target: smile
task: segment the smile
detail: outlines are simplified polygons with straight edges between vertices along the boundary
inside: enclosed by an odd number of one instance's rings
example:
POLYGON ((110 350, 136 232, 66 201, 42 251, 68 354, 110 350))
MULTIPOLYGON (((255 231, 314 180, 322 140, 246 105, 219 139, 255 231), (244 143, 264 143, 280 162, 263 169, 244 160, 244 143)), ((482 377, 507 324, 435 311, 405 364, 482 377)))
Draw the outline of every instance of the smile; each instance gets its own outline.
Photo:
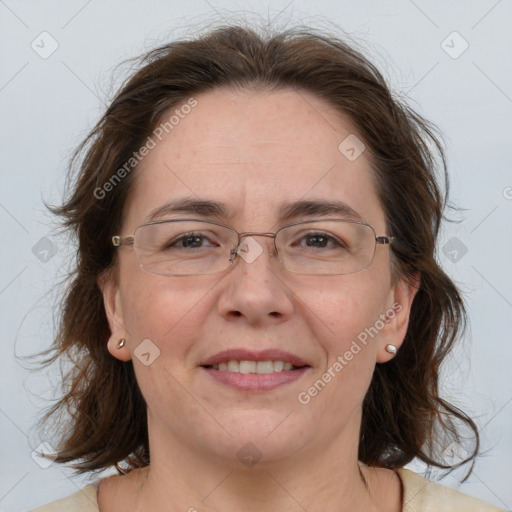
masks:
POLYGON ((279 360, 271 361, 273 360, 261 361, 239 360, 231 360, 224 362, 220 362, 217 364, 211 365, 210 368, 215 370, 246 374, 267 374, 285 371, 296 370, 301 367, 295 366, 291 363, 292 362, 279 360))
POLYGON ((293 353, 278 349, 268 349, 257 351, 241 347, 225 350, 201 360, 198 366, 211 379, 215 382, 239 391, 265 392, 296 381, 313 370, 308 361, 293 353))

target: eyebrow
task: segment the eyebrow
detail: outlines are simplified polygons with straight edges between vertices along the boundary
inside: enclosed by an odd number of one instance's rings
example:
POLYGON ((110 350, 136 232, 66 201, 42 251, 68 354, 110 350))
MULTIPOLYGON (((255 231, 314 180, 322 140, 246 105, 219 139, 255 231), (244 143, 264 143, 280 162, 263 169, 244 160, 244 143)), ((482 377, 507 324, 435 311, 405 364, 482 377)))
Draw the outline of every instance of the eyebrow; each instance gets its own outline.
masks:
POLYGON ((170 214, 183 213, 209 217, 225 217, 228 213, 228 209, 225 204, 217 201, 188 198, 182 198, 169 201, 163 205, 152 210, 146 218, 144 222, 149 222, 158 220, 170 214))
MULTIPOLYGON (((346 203, 341 201, 323 200, 301 200, 291 203, 286 203, 280 206, 279 211, 279 222, 288 221, 298 218, 320 216, 330 216, 335 215, 348 220, 363 221, 362 216, 346 203)), ((230 211, 227 205, 224 203, 212 200, 189 198, 182 198, 169 201, 163 205, 156 208, 149 213, 144 222, 150 222, 162 219, 165 216, 178 213, 209 217, 225 218, 230 216, 230 211)))
POLYGON ((341 201, 313 200, 301 200, 296 202, 285 204, 280 207, 280 213, 279 217, 281 221, 288 221, 300 217, 327 216, 335 215, 348 220, 363 221, 362 216, 346 203, 341 201))

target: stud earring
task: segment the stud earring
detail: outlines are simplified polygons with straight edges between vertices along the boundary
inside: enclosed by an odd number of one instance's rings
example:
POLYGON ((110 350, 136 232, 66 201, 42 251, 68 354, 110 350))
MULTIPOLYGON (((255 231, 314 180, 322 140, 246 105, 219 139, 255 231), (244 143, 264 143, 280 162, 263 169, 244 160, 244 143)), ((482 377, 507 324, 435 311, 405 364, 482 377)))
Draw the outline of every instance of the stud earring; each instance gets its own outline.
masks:
POLYGON ((122 338, 124 339, 120 339, 118 344, 117 345, 117 349, 120 349, 125 345, 126 339, 122 338))
POLYGON ((397 347, 391 344, 390 344, 385 347, 385 348, 388 353, 392 353, 390 354, 396 355, 397 351, 397 347))

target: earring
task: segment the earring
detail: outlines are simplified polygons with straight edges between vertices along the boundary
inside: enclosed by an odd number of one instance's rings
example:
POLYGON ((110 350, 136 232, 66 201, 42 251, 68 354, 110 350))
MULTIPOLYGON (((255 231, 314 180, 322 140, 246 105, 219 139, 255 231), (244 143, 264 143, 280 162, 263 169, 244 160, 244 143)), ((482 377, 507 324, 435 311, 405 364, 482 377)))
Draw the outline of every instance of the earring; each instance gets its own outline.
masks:
POLYGON ((118 344, 117 345, 117 349, 120 349, 125 345, 126 339, 122 338, 124 339, 120 339, 118 344))
POLYGON ((385 348, 388 353, 392 353, 390 354, 396 355, 397 351, 397 347, 391 344, 390 344, 385 347, 385 348))

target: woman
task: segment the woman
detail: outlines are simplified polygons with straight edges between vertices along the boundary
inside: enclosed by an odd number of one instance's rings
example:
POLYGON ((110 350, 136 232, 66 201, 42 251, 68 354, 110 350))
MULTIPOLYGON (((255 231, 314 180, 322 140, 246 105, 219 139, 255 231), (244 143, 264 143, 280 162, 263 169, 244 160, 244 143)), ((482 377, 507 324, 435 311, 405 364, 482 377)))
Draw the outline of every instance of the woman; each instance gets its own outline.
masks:
POLYGON ((452 468, 445 451, 459 445, 458 426, 471 428, 476 442, 463 462, 473 462, 478 452, 478 432, 472 420, 439 396, 438 369, 464 326, 464 306, 456 287, 435 262, 434 251, 445 202, 437 176, 438 167, 444 172, 443 151, 428 122, 394 99, 379 72, 362 55, 338 39, 303 30, 263 36, 248 28, 224 27, 192 40, 175 42, 148 53, 141 68, 126 83, 75 156, 85 153, 69 199, 57 210, 78 239, 78 264, 66 297, 55 358, 72 356, 67 393, 48 416, 70 413, 69 425, 59 445, 58 462, 73 462, 81 472, 117 467, 121 475, 103 479, 73 496, 37 510, 161 510, 398 511, 499 510, 492 506, 424 479, 402 467, 416 457, 435 467, 452 468))

